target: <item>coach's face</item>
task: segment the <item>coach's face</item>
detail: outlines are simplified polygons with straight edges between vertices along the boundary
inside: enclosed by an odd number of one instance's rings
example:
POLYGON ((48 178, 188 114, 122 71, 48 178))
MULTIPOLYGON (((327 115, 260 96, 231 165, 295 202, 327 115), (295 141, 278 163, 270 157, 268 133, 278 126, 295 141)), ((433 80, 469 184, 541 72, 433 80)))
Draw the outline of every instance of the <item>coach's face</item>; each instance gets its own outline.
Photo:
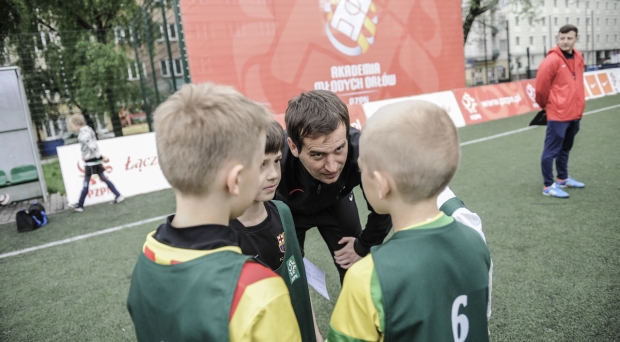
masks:
POLYGON ((576 43, 577 41, 578 43, 578 37, 575 31, 570 31, 566 33, 559 33, 558 38, 558 45, 562 51, 569 53, 572 53, 573 48, 576 43))
POLYGON ((340 124, 336 130, 329 134, 313 138, 303 138, 303 147, 300 152, 289 137, 287 141, 291 151, 294 156, 299 158, 302 163, 309 173, 316 179, 326 184, 330 184, 337 181, 343 169, 348 153, 348 142, 345 124, 340 124))

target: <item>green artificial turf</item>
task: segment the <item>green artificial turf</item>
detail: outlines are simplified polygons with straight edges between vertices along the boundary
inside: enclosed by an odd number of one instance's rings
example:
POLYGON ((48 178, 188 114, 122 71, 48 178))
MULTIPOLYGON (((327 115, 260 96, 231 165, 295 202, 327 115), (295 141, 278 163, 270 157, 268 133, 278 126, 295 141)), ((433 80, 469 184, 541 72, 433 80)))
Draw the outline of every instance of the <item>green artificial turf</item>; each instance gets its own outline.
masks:
POLYGON ((48 192, 50 194, 57 193, 59 192, 64 195, 65 193, 65 188, 63 179, 58 160, 53 160, 55 161, 45 164, 41 164, 42 167, 48 192))
MULTIPOLYGON (((571 176, 586 183, 586 188, 569 190, 571 198, 564 200, 542 196, 540 162, 545 128, 537 128, 496 139, 463 146, 461 166, 450 187, 470 209, 480 215, 494 264, 493 291, 493 313, 490 323, 491 341, 615 341, 620 339, 620 226, 617 208, 620 204, 620 183, 616 182, 620 169, 620 145, 617 136, 620 131, 620 107, 584 117, 569 162, 571 176)), ((125 306, 131 272, 147 233, 155 229, 161 220, 49 248, 0 259, 0 341, 135 341, 133 326, 125 306)), ((104 204, 87 207, 84 213, 67 212, 51 215, 49 225, 34 232, 18 234, 14 223, 0 225, 0 254, 18 250, 172 213, 175 207, 172 191, 167 190, 129 198, 119 205, 104 204)), ((338 276, 328 251, 316 229, 311 229, 306 238, 306 256, 326 273, 330 302, 311 289, 320 329, 326 335, 330 315, 340 290, 338 276)), ((458 129, 461 141, 465 142, 526 127, 534 113, 458 129)), ((617 105, 620 99, 619 95, 589 101, 586 111, 617 105)), ((368 213, 361 193, 356 188, 356 196, 363 224, 368 213)))

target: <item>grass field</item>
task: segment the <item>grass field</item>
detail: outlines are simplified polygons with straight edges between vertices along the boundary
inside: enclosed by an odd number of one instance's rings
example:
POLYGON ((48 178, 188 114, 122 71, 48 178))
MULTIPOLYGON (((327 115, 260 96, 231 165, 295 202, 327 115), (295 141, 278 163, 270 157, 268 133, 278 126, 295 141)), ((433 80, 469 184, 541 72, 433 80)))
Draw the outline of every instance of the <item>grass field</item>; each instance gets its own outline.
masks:
POLYGON ((48 192, 51 194, 59 192, 64 195, 65 193, 65 189, 60 168, 59 162, 56 158, 54 161, 41 165, 43 170, 44 175, 48 192))
MULTIPOLYGON (((480 215, 494 263, 493 294, 493 315, 490 323, 491 341, 620 341, 620 229, 618 209, 620 202, 620 143, 617 137, 620 130, 620 106, 584 117, 570 160, 571 175, 587 184, 586 189, 570 190, 571 198, 566 200, 541 196, 542 182, 539 164, 545 129, 537 128, 495 139, 463 146, 462 164, 451 187, 467 206, 480 215)), ((132 323, 125 306, 131 273, 146 234, 156 228, 161 220, 65 244, 0 259, 0 341, 135 341, 132 323)), ((168 190, 130 198, 120 205, 105 204, 88 207, 84 213, 66 212, 52 215, 48 227, 29 233, 17 234, 15 224, 0 225, 0 254, 6 253, 163 215, 174 211, 174 195, 168 190)), ((326 272, 331 302, 312 292, 321 331, 325 334, 340 285, 328 251, 316 230, 311 230, 306 240, 306 256, 326 272)), ((466 142, 525 127, 533 114, 460 128, 461 141, 466 142)), ((620 104, 620 94, 588 102, 587 112, 620 104)), ((364 203, 358 203, 363 222, 367 213, 364 203)), ((357 189, 358 202, 363 198, 357 189)))

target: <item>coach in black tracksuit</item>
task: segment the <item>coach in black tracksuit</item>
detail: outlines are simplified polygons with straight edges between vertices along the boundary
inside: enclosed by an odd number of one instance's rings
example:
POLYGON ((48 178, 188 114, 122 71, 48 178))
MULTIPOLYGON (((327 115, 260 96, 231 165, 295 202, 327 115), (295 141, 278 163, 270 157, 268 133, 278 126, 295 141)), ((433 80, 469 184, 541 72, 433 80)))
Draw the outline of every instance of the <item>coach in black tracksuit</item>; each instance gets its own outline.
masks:
POLYGON ((332 254, 342 282, 347 268, 369 252, 371 246, 381 244, 392 226, 390 216, 377 214, 369 205, 369 213, 366 229, 362 230, 358 211, 352 189, 361 184, 361 175, 358 165, 360 131, 350 126, 347 106, 333 93, 326 91, 311 91, 297 96, 290 100, 286 113, 287 138, 281 162, 282 178, 277 191, 277 199, 284 201, 292 211, 300 245, 303 249, 306 230, 316 226, 332 254))

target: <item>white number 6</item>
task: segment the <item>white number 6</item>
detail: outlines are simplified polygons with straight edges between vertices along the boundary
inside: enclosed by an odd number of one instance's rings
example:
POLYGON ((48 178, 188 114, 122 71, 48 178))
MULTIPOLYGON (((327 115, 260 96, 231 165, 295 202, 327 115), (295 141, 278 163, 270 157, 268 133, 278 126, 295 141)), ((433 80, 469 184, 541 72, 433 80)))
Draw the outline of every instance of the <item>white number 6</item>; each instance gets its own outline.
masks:
POLYGON ((469 322, 467 317, 463 314, 458 314, 460 306, 467 307, 467 295, 461 295, 457 297, 453 303, 451 313, 452 326, 453 336, 455 342, 462 342, 466 340, 468 334, 469 328, 469 322), (459 332, 459 325, 460 327, 460 335, 459 332))

